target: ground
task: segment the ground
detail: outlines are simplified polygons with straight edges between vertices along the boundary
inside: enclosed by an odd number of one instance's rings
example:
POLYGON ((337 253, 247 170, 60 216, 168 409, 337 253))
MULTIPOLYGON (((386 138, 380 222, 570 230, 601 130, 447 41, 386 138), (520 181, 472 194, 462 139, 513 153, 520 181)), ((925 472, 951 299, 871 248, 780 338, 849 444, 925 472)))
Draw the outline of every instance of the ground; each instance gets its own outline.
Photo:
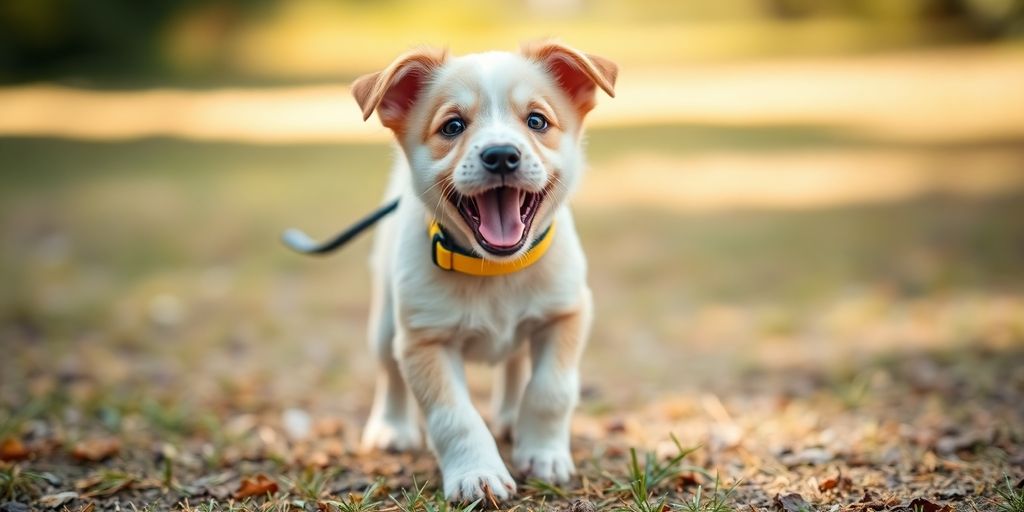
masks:
MULTIPOLYGON (((594 129, 590 137, 592 169, 575 205, 596 301, 596 325, 584 360, 582 398, 572 429, 579 476, 562 488, 522 481, 518 498, 500 508, 537 509, 830 510, 1022 510, 1024 459, 1024 147, 1017 139, 974 140, 958 144, 893 143, 823 126, 734 127, 691 124, 594 129)), ((384 144, 242 144, 155 139, 120 142, 1 138, 0 251, 2 322, 0 330, 0 511, 59 508, 74 510, 433 510, 439 475, 429 454, 357 454, 355 444, 370 402, 374 370, 365 343, 367 238, 321 261, 288 253, 276 239, 282 229, 295 226, 325 237, 375 206, 383 189, 390 152, 384 144)), ((472 368, 469 379, 482 406, 487 398, 488 369, 472 368)))

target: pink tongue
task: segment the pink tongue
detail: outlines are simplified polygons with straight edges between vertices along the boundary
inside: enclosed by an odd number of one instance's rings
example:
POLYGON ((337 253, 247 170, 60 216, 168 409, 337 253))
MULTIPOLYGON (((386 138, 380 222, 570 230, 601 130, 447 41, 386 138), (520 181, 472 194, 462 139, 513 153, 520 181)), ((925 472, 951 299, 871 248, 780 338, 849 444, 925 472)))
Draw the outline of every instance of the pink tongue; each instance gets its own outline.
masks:
POLYGON ((491 245, 497 247, 507 247, 514 246, 522 237, 525 227, 520 216, 520 190, 507 187, 500 187, 476 196, 476 202, 480 217, 480 235, 491 245))

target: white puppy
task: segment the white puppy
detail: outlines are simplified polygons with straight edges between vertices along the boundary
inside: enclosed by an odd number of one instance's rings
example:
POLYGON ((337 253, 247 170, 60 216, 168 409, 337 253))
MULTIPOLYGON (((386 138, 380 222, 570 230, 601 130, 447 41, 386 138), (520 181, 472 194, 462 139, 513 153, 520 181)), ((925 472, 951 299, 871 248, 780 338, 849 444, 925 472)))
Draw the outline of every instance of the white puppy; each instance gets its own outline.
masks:
POLYGON ((618 69, 612 62, 548 41, 525 46, 520 53, 493 52, 451 58, 444 50, 418 49, 402 55, 383 71, 359 78, 351 88, 367 119, 375 110, 383 124, 394 132, 400 150, 386 197, 401 199, 396 214, 380 227, 371 262, 375 279, 369 339, 380 365, 376 394, 362 443, 365 449, 411 450, 422 446, 416 407, 422 412, 429 441, 439 460, 446 498, 472 501, 489 493, 502 500, 515 494, 515 484, 483 419, 472 405, 464 374, 465 360, 499 364, 491 425, 495 434, 513 436, 512 464, 518 471, 546 481, 565 482, 575 470, 570 450, 570 418, 578 396, 578 365, 592 318, 591 294, 586 281, 586 264, 567 201, 584 171, 581 137, 583 117, 594 107, 597 87, 612 95, 618 69))

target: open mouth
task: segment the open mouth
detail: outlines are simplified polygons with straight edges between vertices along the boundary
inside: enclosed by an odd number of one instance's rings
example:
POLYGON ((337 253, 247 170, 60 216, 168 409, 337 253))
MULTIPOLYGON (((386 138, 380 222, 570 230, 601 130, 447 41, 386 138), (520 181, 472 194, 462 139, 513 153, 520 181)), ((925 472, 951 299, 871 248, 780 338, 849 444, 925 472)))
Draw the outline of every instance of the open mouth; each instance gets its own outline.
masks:
POLYGON ((526 242, 527 235, 544 196, 544 192, 531 192, 509 186, 500 186, 469 197, 454 192, 449 198, 473 232, 478 244, 488 252, 495 255, 510 255, 519 250, 526 242))

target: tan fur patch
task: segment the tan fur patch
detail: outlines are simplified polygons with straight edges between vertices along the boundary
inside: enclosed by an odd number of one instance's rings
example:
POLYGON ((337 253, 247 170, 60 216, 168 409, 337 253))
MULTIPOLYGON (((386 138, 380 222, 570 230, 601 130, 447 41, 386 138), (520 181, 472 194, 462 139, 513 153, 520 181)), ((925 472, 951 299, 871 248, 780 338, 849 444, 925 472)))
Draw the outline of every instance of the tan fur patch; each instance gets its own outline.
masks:
POLYGON ((552 344, 555 360, 561 369, 571 369, 577 367, 584 347, 587 324, 586 312, 581 308, 564 313, 553 318, 546 328, 549 337, 547 341, 552 344))
POLYGON ((600 88, 611 97, 615 96, 614 87, 617 78, 618 68, 613 62, 602 57, 584 53, 554 40, 543 40, 522 45, 521 52, 524 56, 544 65, 556 75, 561 86, 570 97, 581 120, 596 104, 594 90, 595 86, 600 88))
MULTIPOLYGON (((415 75, 424 80, 446 61, 448 56, 447 50, 427 47, 420 47, 401 55, 382 71, 362 76, 354 81, 351 88, 353 94, 362 111, 365 121, 377 110, 383 124, 394 131, 398 135, 404 132, 406 124, 405 116, 409 109, 400 105, 408 99, 400 98, 397 104, 389 103, 387 97, 403 79, 415 75)), ((416 86, 408 91, 414 94, 421 86, 416 86)))
POLYGON ((437 405, 453 405, 455 401, 452 388, 452 369, 448 367, 444 352, 445 348, 443 342, 430 340, 412 342, 403 352, 401 364, 403 375, 422 408, 426 411, 437 405))

